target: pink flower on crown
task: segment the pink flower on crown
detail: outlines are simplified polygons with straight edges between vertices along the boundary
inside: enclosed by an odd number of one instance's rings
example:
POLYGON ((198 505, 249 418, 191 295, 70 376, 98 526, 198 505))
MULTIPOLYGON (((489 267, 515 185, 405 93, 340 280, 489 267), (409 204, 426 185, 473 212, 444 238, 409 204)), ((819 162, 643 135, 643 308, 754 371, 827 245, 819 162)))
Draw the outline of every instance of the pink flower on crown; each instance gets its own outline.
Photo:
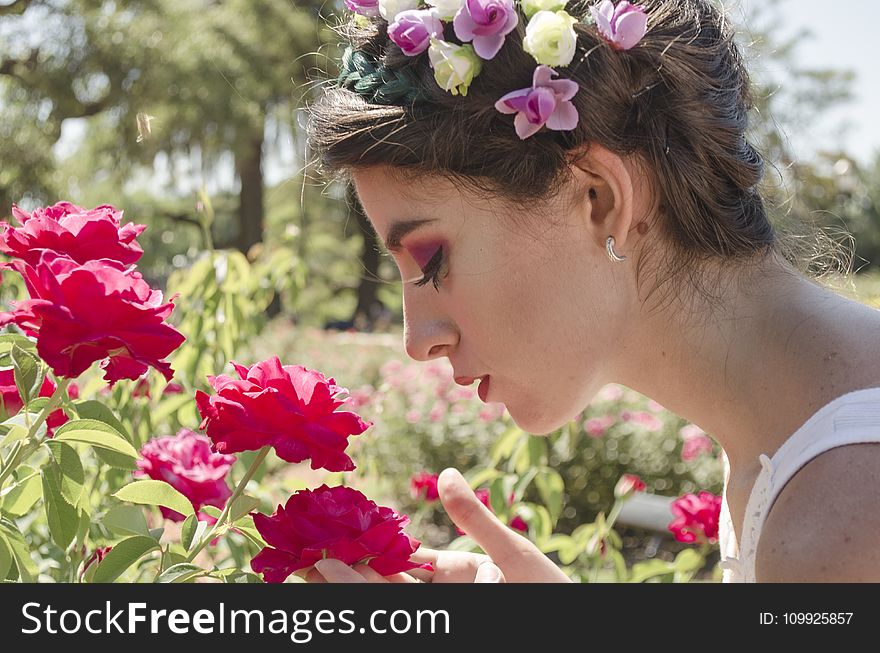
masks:
POLYGON ((424 52, 429 48, 431 36, 442 40, 443 34, 443 23, 429 10, 405 10, 396 14, 387 30, 389 38, 400 47, 404 54, 408 56, 415 56, 424 52))
POLYGON ((618 2, 616 6, 611 0, 604 0, 597 6, 591 7, 591 11, 601 36, 607 40, 614 50, 628 50, 637 44, 645 34, 647 29, 647 17, 642 6, 636 6, 627 1, 618 2))
POLYGON ((552 130, 570 130, 575 128, 578 122, 578 114, 570 100, 577 92, 580 85, 569 79, 550 79, 558 74, 554 69, 542 64, 537 66, 534 72, 532 87, 515 90, 501 97, 495 104, 495 108, 503 114, 517 114, 514 123, 517 134, 522 141, 537 132, 545 125, 552 130))
POLYGON ((477 54, 483 59, 488 60, 492 59, 502 47, 506 35, 515 28, 518 23, 518 15, 513 0, 466 0, 453 19, 453 25, 456 37, 464 42, 473 41, 472 45, 477 54))

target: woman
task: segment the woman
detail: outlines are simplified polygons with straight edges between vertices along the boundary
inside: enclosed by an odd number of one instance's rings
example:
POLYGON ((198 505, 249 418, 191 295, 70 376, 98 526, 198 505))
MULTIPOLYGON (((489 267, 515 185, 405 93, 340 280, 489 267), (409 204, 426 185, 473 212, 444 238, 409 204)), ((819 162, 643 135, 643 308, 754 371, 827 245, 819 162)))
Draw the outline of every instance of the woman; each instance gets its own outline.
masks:
MULTIPOLYGON (((880 581, 880 513, 874 509, 880 494, 880 312, 831 292, 799 271, 790 238, 771 225, 759 188, 765 170, 761 156, 744 136, 752 103, 749 78, 728 20, 708 0, 647 0, 640 5, 482 0, 430 2, 432 6, 400 11, 401 3, 346 0, 356 14, 337 83, 311 108, 310 141, 325 172, 353 183, 359 202, 402 274, 406 353, 416 360, 448 357, 462 385, 480 378, 480 398, 504 403, 516 425, 533 434, 548 434, 580 414, 603 385, 616 381, 649 397, 713 435, 725 453, 725 483, 720 536, 725 581, 880 581)), ((432 551, 418 553, 436 567, 431 580, 563 581, 567 577, 533 545, 493 518, 454 469, 440 477, 440 497, 454 522, 478 542, 489 556, 432 551)), ((403 576, 388 579, 326 559, 307 575, 312 581, 412 580, 403 576)))

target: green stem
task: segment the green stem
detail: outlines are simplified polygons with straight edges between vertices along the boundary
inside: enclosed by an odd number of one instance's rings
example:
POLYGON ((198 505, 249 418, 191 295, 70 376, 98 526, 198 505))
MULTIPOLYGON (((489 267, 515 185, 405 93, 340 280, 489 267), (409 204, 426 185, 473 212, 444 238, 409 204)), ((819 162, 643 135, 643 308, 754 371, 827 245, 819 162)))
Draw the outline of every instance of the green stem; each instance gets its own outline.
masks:
POLYGON ((625 500, 617 499, 614 504, 606 520, 606 530, 610 530, 614 525, 622 509, 625 500))
POLYGON ((227 501, 217 521, 212 528, 189 553, 185 562, 192 562, 196 556, 213 538, 219 529, 228 525, 224 523, 229 515, 233 504, 243 492, 247 484, 262 463, 271 448, 270 446, 266 446, 261 449, 227 501))
MULTIPOLYGON (((61 399, 66 392, 70 379, 62 378, 57 381, 57 386, 46 405, 28 430, 25 440, 27 444, 16 448, 0 474, 0 491, 5 481, 16 467, 40 447, 35 438, 39 426, 45 422, 51 412, 61 405, 61 399)), ((21 440, 17 444, 21 445, 21 440)))

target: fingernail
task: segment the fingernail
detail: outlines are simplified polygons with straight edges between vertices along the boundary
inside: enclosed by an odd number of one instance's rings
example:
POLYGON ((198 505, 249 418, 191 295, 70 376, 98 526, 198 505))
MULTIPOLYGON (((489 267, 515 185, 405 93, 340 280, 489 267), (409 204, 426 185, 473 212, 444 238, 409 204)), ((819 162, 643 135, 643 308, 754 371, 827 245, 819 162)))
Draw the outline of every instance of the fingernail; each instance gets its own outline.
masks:
POLYGON ((479 567, 475 576, 474 583, 500 583, 501 579, 501 570, 495 564, 484 564, 479 567))

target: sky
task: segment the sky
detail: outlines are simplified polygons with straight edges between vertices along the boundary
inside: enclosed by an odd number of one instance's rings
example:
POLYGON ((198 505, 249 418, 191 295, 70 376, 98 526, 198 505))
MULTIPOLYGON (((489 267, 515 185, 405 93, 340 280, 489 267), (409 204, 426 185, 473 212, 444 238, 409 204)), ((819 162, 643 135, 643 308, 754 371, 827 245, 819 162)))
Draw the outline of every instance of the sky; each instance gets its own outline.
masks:
MULTIPOLYGON (((879 39, 874 32, 880 25, 880 0, 852 0, 835 10, 819 0, 781 0, 779 35, 781 40, 804 28, 810 29, 813 35, 799 43, 796 51, 798 66, 823 69, 852 70, 856 76, 852 88, 854 97, 851 103, 832 109, 812 126, 789 125, 787 136, 796 157, 802 160, 812 159, 823 149, 844 149, 859 163, 866 164, 880 155, 880 122, 874 117, 880 105, 880 72, 874 56, 865 56, 866 46, 879 39)), ((290 145, 269 156, 265 168, 267 184, 274 184, 298 175, 299 156, 290 145)), ((81 121, 67 121, 64 126, 62 141, 56 146, 56 152, 63 156, 72 153, 83 133, 81 121)), ((746 32, 749 26, 738 19, 750 5, 764 0, 722 0, 731 10, 731 17, 746 32)), ((217 178, 207 181, 209 192, 229 188, 234 182, 231 166, 227 171, 218 170, 217 178)), ((748 62, 755 77, 765 68, 784 86, 786 77, 786 70, 770 70, 763 62, 748 62)), ((191 183, 178 175, 179 182, 191 191, 191 183)), ((156 171, 159 177, 171 177, 160 172, 164 165, 158 164, 156 171)), ((165 181, 154 178, 151 185, 165 181)))
MULTIPOLYGON (((876 0, 851 0, 846 3, 837 4, 812 0, 783 0, 781 13, 786 19, 778 26, 781 37, 792 35, 802 28, 809 28, 814 36, 803 41, 796 49, 798 64, 803 67, 842 69, 851 69, 857 74, 852 88, 854 97, 851 103, 828 111, 828 115, 811 130, 790 129, 789 138, 798 158, 808 158, 822 148, 840 145, 857 161, 865 163, 880 154, 880 122, 875 117, 880 106, 880 72, 872 46, 880 36, 877 31, 880 26, 880 3, 876 0), (851 129, 842 137, 835 134, 846 121, 853 123, 851 129)), ((735 0, 746 8, 762 0, 735 0)), ((733 6, 736 2, 725 0, 725 4, 733 6)))

